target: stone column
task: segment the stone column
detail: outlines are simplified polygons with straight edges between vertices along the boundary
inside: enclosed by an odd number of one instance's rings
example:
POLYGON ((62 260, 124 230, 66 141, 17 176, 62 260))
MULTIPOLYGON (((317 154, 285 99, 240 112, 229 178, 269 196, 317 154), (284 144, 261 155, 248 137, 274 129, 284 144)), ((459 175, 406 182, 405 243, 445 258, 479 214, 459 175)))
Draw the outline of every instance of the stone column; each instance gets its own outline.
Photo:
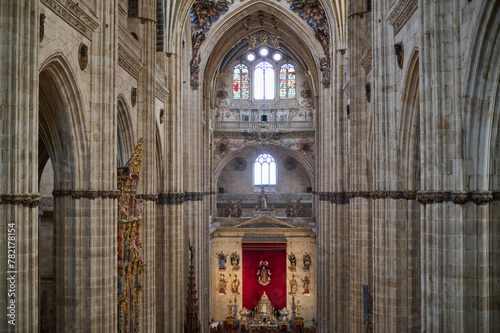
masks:
POLYGON ((2 148, 0 162, 0 331, 29 331, 33 332, 38 330, 38 211, 37 206, 40 200, 38 192, 38 54, 39 32, 39 1, 7 0, 0 3, 0 24, 2 28, 0 35, 0 140, 2 148))
MULTIPOLYGON (((350 46, 348 50, 350 77, 350 95, 349 136, 348 150, 349 162, 345 164, 344 173, 349 179, 348 191, 373 191, 373 151, 376 146, 373 134, 371 111, 372 105, 366 96, 365 85, 367 83, 365 70, 359 65, 365 52, 371 43, 371 13, 363 16, 354 16, 349 19, 349 32, 350 46)), ((363 285, 370 285, 372 276, 373 201, 364 196, 358 196, 349 201, 350 215, 350 228, 349 232, 350 246, 350 328, 351 333, 365 331, 363 311, 363 285)), ((359 5, 363 2, 357 1, 358 6, 351 7, 351 14, 362 11, 364 6, 359 5)))
POLYGON ((443 196, 443 191, 464 191, 464 176, 462 114, 460 114, 462 81, 460 75, 461 68, 460 29, 460 2, 438 2, 421 0, 418 5, 420 13, 422 49, 421 56, 421 113, 422 135, 421 139, 422 155, 422 190, 419 194, 419 200, 424 204, 421 209, 422 285, 422 331, 440 331, 469 332, 478 330, 478 311, 483 308, 478 302, 477 286, 479 282, 478 277, 483 269, 478 263, 480 240, 476 222, 467 218, 476 208, 472 202, 462 206, 456 205, 443 196))
POLYGON ((143 289, 140 310, 140 329, 146 332, 156 332, 155 269, 156 254, 155 225, 160 222, 156 219, 156 207, 158 174, 156 169, 157 159, 157 124, 155 108, 156 86, 156 1, 149 0, 141 2, 139 17, 134 24, 140 36, 141 48, 141 59, 143 68, 139 75, 137 93, 137 120, 138 138, 144 138, 143 148, 141 178, 138 184, 138 198, 142 198, 145 203, 141 240, 143 245, 142 254, 144 260, 143 289))

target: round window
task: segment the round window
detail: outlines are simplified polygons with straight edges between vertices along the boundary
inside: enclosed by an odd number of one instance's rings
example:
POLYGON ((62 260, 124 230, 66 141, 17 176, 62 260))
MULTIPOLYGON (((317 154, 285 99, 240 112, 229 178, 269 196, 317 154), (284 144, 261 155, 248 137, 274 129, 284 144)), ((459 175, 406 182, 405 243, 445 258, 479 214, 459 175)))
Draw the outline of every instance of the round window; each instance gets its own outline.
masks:
POLYGON ((250 62, 254 61, 256 58, 255 54, 253 53, 248 53, 246 57, 246 59, 250 62))
POLYGON ((259 54, 263 57, 267 56, 269 54, 269 50, 266 48, 264 47, 259 50, 259 54))
POLYGON ((282 58, 282 54, 278 52, 277 52, 273 54, 273 60, 277 62, 281 60, 282 58))

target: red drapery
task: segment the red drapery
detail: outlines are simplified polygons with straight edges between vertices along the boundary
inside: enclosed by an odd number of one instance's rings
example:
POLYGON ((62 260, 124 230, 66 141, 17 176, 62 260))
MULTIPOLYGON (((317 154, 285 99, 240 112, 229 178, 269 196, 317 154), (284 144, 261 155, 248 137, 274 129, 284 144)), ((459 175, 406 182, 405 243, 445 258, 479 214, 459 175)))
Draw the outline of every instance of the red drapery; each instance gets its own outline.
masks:
POLYGON ((257 306, 260 299, 265 291, 270 300, 271 304, 274 308, 282 308, 286 307, 286 243, 242 243, 242 286, 243 308, 252 309, 257 306), (257 273, 259 269, 259 262, 263 259, 269 262, 268 267, 271 273, 271 282, 266 286, 259 284, 257 273))

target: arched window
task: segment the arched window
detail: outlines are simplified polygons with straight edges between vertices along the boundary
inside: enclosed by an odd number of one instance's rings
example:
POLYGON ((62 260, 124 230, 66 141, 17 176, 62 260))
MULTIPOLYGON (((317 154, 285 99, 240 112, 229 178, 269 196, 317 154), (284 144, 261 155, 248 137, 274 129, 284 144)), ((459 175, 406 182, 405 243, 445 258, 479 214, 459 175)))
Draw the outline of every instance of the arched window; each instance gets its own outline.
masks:
POLYGON ((249 74, 248 67, 243 64, 239 64, 234 67, 233 72, 233 99, 242 99, 244 100, 249 99, 249 85, 250 87, 249 78, 249 74))
POLYGON ((262 62, 256 65, 254 73, 254 95, 255 99, 274 99, 274 89, 275 91, 274 81, 275 75, 273 66, 268 62, 262 62))
POLYGON ((279 87, 280 99, 293 99, 296 95, 296 91, 295 87, 296 79, 295 69, 293 65, 289 64, 283 64, 280 69, 280 76, 279 87))
POLYGON ((265 153, 258 155, 254 162, 254 185, 276 185, 276 160, 272 155, 265 153))

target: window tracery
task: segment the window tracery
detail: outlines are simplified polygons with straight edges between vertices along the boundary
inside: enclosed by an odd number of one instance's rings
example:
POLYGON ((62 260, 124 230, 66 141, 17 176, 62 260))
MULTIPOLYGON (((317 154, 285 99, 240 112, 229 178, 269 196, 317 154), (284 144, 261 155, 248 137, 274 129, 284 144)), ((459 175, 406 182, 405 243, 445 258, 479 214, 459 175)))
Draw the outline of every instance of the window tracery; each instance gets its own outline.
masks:
POLYGON ((263 154, 258 155, 254 162, 254 185, 259 186, 276 185, 277 174, 276 171, 276 162, 275 158, 271 155, 266 153, 261 153, 263 154))
POLYGON ((274 94, 275 90, 274 81, 275 76, 274 69, 273 65, 267 61, 263 61, 255 66, 254 75, 254 99, 274 99, 274 94))

